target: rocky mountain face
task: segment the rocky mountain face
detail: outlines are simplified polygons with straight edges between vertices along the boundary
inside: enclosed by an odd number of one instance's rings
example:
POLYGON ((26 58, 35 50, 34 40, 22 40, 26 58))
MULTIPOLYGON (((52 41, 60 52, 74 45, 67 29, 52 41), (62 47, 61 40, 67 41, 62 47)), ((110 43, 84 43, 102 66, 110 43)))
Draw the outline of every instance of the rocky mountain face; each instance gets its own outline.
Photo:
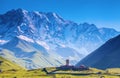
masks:
POLYGON ((113 29, 107 28, 97 28, 94 24, 90 24, 86 23, 78 24, 74 22, 66 20, 65 20, 61 17, 55 13, 51 13, 37 12, 35 11, 31 12, 21 9, 13 10, 15 9, 12 10, 0 15, 0 55, 15 62, 29 69, 50 66, 59 66, 62 64, 64 64, 64 60, 66 59, 70 59, 71 60, 71 64, 74 64, 81 59, 94 50, 100 46, 109 39, 119 34, 120 32, 117 31, 113 29))
POLYGON ((119 58, 120 52, 120 45, 119 47, 120 41, 120 35, 116 37, 109 40, 103 45, 99 48, 97 49, 86 57, 80 61, 77 65, 78 66, 82 64, 86 65, 87 66, 93 67, 101 69, 114 68, 119 68, 120 66, 120 56, 119 58))

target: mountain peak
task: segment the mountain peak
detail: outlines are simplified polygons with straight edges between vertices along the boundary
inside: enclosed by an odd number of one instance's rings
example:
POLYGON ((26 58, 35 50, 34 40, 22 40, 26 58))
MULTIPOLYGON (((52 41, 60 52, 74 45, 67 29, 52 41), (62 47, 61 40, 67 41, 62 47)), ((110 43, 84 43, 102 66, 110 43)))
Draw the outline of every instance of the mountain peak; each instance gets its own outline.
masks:
POLYGON ((49 12, 45 14, 55 17, 56 18, 58 18, 59 17, 57 13, 51 12, 49 12))
POLYGON ((17 13, 22 13, 23 9, 19 8, 20 9, 13 9, 7 12, 6 14, 17 13))
POLYGON ((21 58, 21 60, 23 63, 25 67, 27 66, 34 67, 35 65, 39 65, 40 67, 44 67, 45 65, 50 66, 54 64, 54 66, 60 65, 60 62, 62 65, 63 61, 59 60, 58 61, 58 57, 65 59, 68 58, 71 60, 73 60, 72 63, 75 62, 74 63, 78 61, 79 57, 81 57, 80 59, 84 56, 92 51, 98 47, 106 41, 112 37, 116 36, 119 32, 116 31, 110 32, 105 31, 103 32, 107 34, 102 34, 100 33, 98 28, 93 24, 86 23, 82 24, 79 25, 71 21, 67 21, 65 20, 57 14, 56 13, 48 12, 48 13, 36 11, 27 11, 23 9, 19 8, 20 9, 14 9, 10 11, 9 11, 5 14, 0 15, 0 41, 3 42, 8 41, 8 42, 3 44, 1 47, 2 48, 9 50, 10 53, 14 53, 10 56, 16 57, 16 59, 23 56, 25 58, 30 56, 27 54, 35 53, 32 58, 28 58, 27 60, 22 60, 23 58, 21 58), (51 62, 51 59, 47 59, 44 57, 48 57, 46 55, 46 51, 51 58, 54 52, 54 56, 51 62), (44 62, 44 64, 40 64, 41 62, 41 56, 45 56, 42 58, 45 58, 46 60, 42 61, 44 62), (61 50, 64 50, 69 53, 64 54, 67 56, 64 56, 60 53, 65 53, 61 50), (8 44, 6 43, 11 43, 10 46, 7 47, 8 44), (34 66, 30 66, 30 62, 32 65, 34 66), (15 56, 13 55, 17 55, 17 57, 15 56), (37 60, 37 64, 36 62, 35 60, 37 60), (105 36, 108 35, 107 37, 105 36), (3 47, 6 46, 5 48, 3 47), (49 60, 49 65, 48 63, 49 60), (23 53, 24 51, 24 55, 23 53), (56 53, 56 57, 55 55, 56 53), (57 61, 56 59, 57 57, 57 61))
POLYGON ((46 13, 46 14, 48 18, 57 22, 62 23, 66 21, 60 16, 56 13, 53 12, 50 12, 46 13))

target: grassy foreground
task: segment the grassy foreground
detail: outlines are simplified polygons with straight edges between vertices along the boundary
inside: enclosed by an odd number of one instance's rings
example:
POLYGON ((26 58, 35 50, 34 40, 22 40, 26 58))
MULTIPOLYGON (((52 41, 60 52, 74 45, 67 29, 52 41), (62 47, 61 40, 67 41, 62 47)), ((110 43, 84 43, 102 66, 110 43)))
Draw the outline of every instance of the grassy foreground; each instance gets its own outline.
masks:
MULTIPOLYGON (((69 71, 71 70, 67 71, 59 71, 61 70, 51 73, 47 74, 43 71, 41 70, 43 69, 29 70, 10 70, 4 71, 0 73, 0 78, 120 78, 119 73, 118 73, 114 70, 119 70, 120 72, 120 69, 110 69, 106 71, 104 71, 96 69, 91 68, 90 70, 84 71, 69 71)), ((52 71, 56 68, 46 68, 50 73, 52 71)))
POLYGON ((104 70, 99 70, 94 68, 90 68, 90 70, 80 71, 75 71, 69 70, 67 71, 57 70, 57 72, 55 67, 45 68, 48 73, 47 73, 42 69, 26 70, 26 69, 21 67, 16 64, 14 64, 14 63, 7 60, 1 57, 0 58, 0 62, 3 62, 1 63, 0 64, 0 78, 120 78, 120 68, 115 68, 109 69, 102 71, 104 70))

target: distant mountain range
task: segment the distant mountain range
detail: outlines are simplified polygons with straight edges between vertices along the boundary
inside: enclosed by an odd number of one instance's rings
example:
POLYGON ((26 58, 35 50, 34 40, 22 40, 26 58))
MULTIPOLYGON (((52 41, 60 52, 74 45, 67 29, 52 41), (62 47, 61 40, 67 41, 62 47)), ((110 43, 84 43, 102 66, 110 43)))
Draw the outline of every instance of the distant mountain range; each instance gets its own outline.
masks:
POLYGON ((55 13, 48 12, 50 13, 39 12, 35 11, 31 12, 21 9, 14 10, 15 9, 12 10, 0 15, 0 56, 4 57, 17 63, 24 67, 28 68, 28 69, 44 67, 59 66, 63 64, 65 59, 69 59, 71 60, 71 64, 74 64, 87 55, 96 49, 104 43, 109 39, 114 37, 118 35, 120 32, 116 31, 115 29, 105 28, 97 28, 94 24, 90 24, 86 23, 78 24, 74 22, 66 20, 65 20, 61 17, 55 13))
POLYGON ((80 61, 77 65, 78 66, 82 64, 86 65, 87 66, 93 67, 101 69, 114 68, 120 68, 120 45, 119 47, 120 43, 120 35, 116 37, 109 40, 103 45, 99 48, 90 54, 80 61))

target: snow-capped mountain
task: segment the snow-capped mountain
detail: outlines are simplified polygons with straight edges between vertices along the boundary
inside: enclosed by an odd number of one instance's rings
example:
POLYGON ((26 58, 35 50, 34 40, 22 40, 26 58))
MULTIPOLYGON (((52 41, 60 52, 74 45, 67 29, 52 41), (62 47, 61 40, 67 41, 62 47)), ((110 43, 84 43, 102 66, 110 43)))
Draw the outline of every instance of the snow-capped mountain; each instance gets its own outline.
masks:
POLYGON ((51 13, 37 12, 38 11, 31 12, 21 9, 16 9, 18 10, 13 10, 6 12, 8 13, 2 14, 0 16, 0 52, 2 56, 11 60, 22 65, 23 66, 29 68, 34 68, 50 66, 58 66, 62 64, 64 64, 64 60, 69 58, 70 59, 72 64, 74 64, 82 58, 97 48, 101 45, 106 41, 111 38, 119 34, 116 30, 108 28, 98 28, 93 24, 84 23, 82 24, 78 24, 74 22, 66 20, 65 20, 61 17, 55 13, 51 13))

